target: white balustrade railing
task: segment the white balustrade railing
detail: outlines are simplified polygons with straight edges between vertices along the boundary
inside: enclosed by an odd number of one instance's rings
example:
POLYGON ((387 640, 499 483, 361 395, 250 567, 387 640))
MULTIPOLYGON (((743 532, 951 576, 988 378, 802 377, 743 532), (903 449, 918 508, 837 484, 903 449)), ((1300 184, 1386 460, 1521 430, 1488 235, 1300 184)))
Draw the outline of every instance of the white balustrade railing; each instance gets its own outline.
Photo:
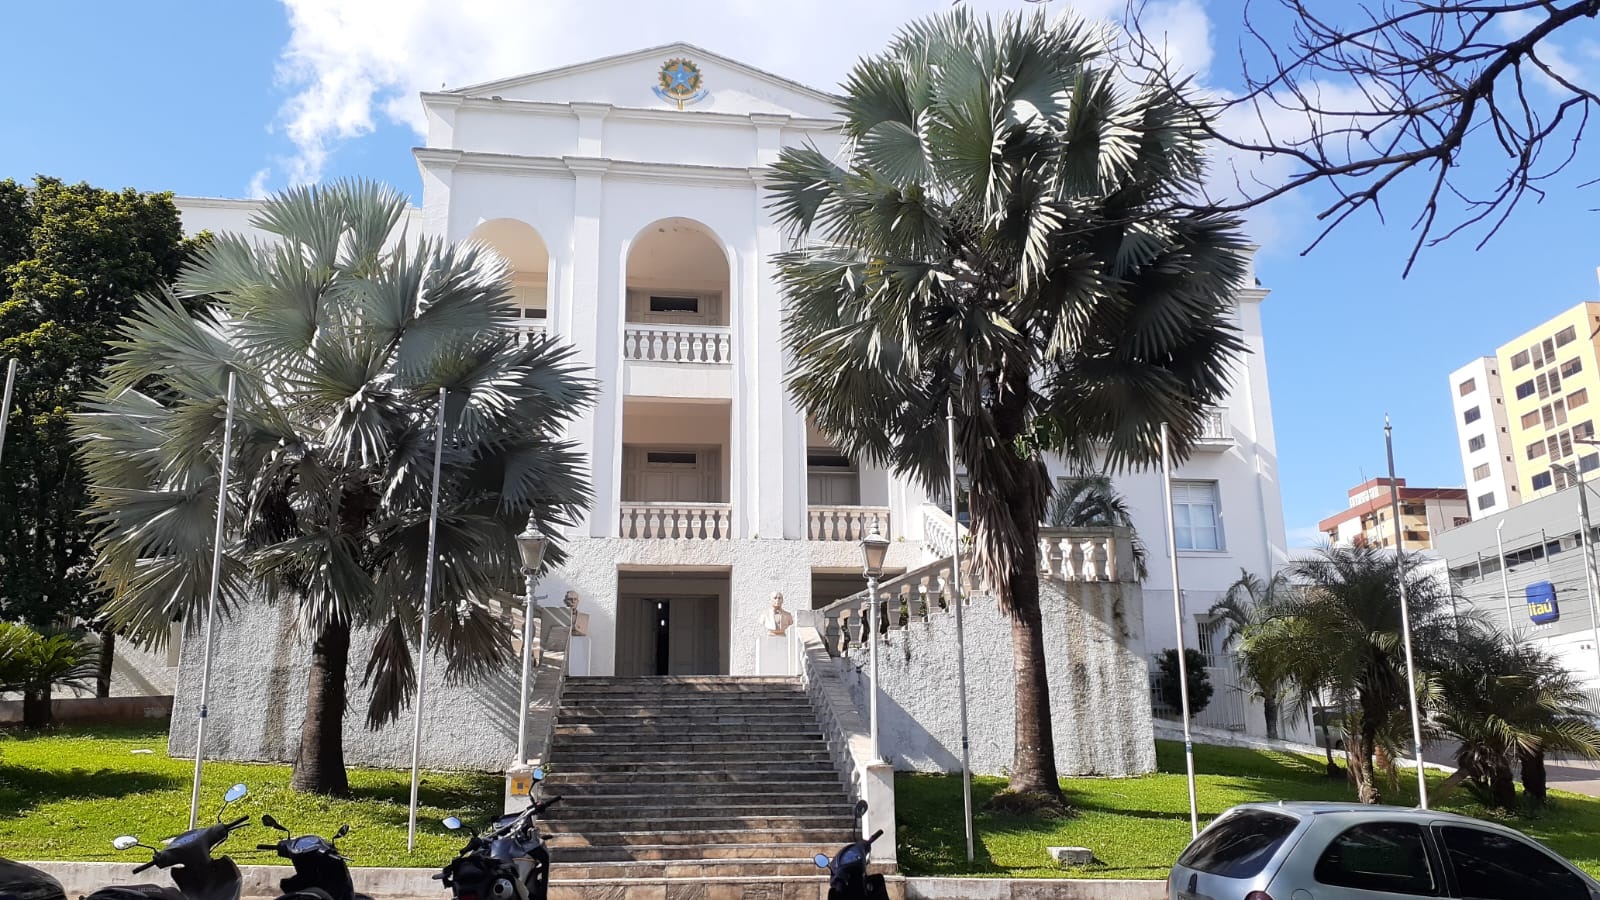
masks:
POLYGON ((517 337, 517 346, 523 346, 538 338, 543 337, 547 331, 547 320, 523 318, 516 321, 517 337))
POLYGON ((632 539, 709 540, 728 540, 732 538, 731 504, 714 503, 631 502, 621 504, 620 525, 620 537, 632 539))
POLYGON ((890 533, 889 509, 885 507, 861 506, 824 506, 814 505, 808 507, 808 539, 814 541, 859 541, 875 530, 886 538, 890 533))
POLYGON ((948 557, 954 554, 957 544, 957 534, 964 538, 967 534, 967 528, 952 520, 948 511, 931 504, 924 504, 922 508, 924 536, 924 547, 935 557, 948 557))
POLYGON ((657 362, 722 365, 732 364, 732 351, 731 330, 724 326, 682 325, 651 325, 628 322, 625 326, 623 354, 626 360, 657 362))
POLYGON ((1198 438, 1202 441, 1211 442, 1232 441, 1232 435, 1227 418, 1227 410, 1220 408, 1209 408, 1202 413, 1201 428, 1198 438))

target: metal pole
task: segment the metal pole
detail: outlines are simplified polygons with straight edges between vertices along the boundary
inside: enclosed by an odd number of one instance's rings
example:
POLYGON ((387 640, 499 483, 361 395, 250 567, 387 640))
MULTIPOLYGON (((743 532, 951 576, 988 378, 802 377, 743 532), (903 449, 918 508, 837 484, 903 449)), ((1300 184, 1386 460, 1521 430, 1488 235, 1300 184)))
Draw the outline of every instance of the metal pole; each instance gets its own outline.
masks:
POLYGON ((1391 513, 1395 522, 1396 573, 1402 622, 1402 633, 1406 667, 1410 714, 1417 774, 1420 808, 1428 810, 1428 799, 1423 756, 1423 748, 1408 608, 1406 592, 1403 546, 1403 530, 1400 526, 1400 506, 1396 479, 1392 441, 1392 426, 1386 414, 1385 421, 1385 435, 1391 499, 1391 513))
POLYGON ((520 707, 517 747, 517 765, 526 764, 528 758, 526 739, 528 718, 531 660, 531 648, 533 637, 533 623, 535 616, 535 594, 538 578, 537 570, 525 570, 525 585, 526 595, 522 641, 520 707))
POLYGON ((947 436, 950 490, 950 510, 953 531, 952 578, 951 594, 955 615, 957 665, 962 770, 962 785, 967 858, 970 863, 975 857, 975 841, 971 786, 970 747, 966 677, 964 654, 963 596, 960 563, 960 528, 958 514, 958 481, 956 476, 955 421, 953 397, 947 400, 947 436))
POLYGON ((208 716, 208 699, 216 609, 220 587, 231 455, 231 435, 235 404, 236 374, 230 371, 227 379, 225 422, 219 476, 219 485, 212 560, 212 576, 208 599, 204 633, 202 673, 189 824, 190 831, 196 828, 202 777, 206 720, 208 716))
POLYGON ((1514 638, 1514 624, 1508 584, 1508 575, 1502 537, 1502 531, 1506 520, 1502 517, 1496 528, 1497 551, 1499 555, 1499 565, 1501 577, 1508 637, 1514 638))
POLYGON ((1175 530, 1175 514, 1172 495, 1172 480, 1168 423, 1162 422, 1160 432, 1163 482, 1169 555, 1171 562, 1173 605, 1179 673, 1182 723, 1183 727, 1187 785, 1190 813, 1192 839, 1198 835, 1198 817, 1195 782, 1195 769, 1190 717, 1190 704, 1187 680, 1187 664, 1184 639, 1182 601, 1175 530))
POLYGON ((436 442, 428 539, 428 555, 425 567, 425 589, 423 602, 416 681, 415 711, 412 740, 410 797, 408 820, 408 853, 414 852, 418 808, 420 739, 424 702, 424 695, 434 577, 443 444, 447 391, 442 385, 439 390, 436 418, 436 442))
POLYGON ((871 690, 869 706, 870 733, 872 758, 875 763, 882 760, 879 738, 879 718, 878 714, 879 700, 879 611, 877 605, 878 577, 873 575, 868 575, 868 623, 870 631, 870 683, 871 690))
POLYGON ((0 456, 3 456, 3 452, 10 409, 19 363, 18 358, 11 358, 8 363, 3 395, 0 399, 0 456))
POLYGON ((1580 505, 1580 516, 1588 593, 1592 628, 1594 632, 1593 640, 1597 664, 1597 678, 1600 678, 1600 611, 1597 611, 1597 586, 1600 586, 1600 575, 1595 572, 1595 559, 1587 500, 1587 487, 1580 468, 1576 465, 1571 468, 1576 475, 1578 484, 1580 505))

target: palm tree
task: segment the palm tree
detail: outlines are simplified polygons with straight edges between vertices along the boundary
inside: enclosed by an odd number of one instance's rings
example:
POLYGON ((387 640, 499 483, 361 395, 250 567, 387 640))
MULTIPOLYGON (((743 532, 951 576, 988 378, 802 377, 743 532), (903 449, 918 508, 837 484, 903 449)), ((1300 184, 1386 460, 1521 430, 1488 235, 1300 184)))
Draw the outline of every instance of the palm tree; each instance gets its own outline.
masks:
POLYGON ((968 472, 974 563, 1011 619, 1016 688, 1015 743, 1008 792, 1049 806, 1065 805, 1056 770, 1039 596, 1038 534, 1050 491, 1044 455, 1058 453, 1073 467, 1117 471, 1150 464, 1157 454, 1159 425, 1168 422, 1180 458, 1200 432, 1203 410, 1226 393, 1231 364, 1243 348, 1229 319, 1230 301, 1246 276, 1246 244, 1233 218, 1174 209, 1201 184, 1205 160, 1197 120, 1163 87, 1129 88, 1094 28, 1065 16, 1009 15, 995 23, 960 7, 907 26, 885 52, 859 61, 845 84, 841 159, 815 148, 787 148, 773 169, 773 209, 797 248, 778 256, 791 394, 846 451, 920 481, 931 493, 948 480, 944 410, 955 405, 957 456, 968 472))
POLYGON ((1553 656, 1530 643, 1514 643, 1490 627, 1475 623, 1462 628, 1460 634, 1430 666, 1428 697, 1436 730, 1458 741, 1456 760, 1459 775, 1486 792, 1490 805, 1510 811, 1516 808, 1514 769, 1521 766, 1525 793, 1535 806, 1545 801, 1544 756, 1550 750, 1573 752, 1591 758, 1600 758, 1600 732, 1587 705, 1587 696, 1572 676, 1553 656))
MULTIPOLYGON (((1373 761, 1380 740, 1391 741, 1412 697, 1408 697, 1400 609, 1400 560, 1395 553, 1368 546, 1323 547, 1316 555, 1291 565, 1289 574, 1299 589, 1284 592, 1265 614, 1269 623, 1247 641, 1248 652, 1292 666, 1298 682, 1323 685, 1332 696, 1349 698, 1346 752, 1361 803, 1380 802, 1373 761)), ((1451 614, 1451 590, 1447 581, 1419 571, 1415 557, 1404 555, 1404 579, 1415 655, 1418 660, 1433 658, 1454 636, 1456 621, 1451 614)))
POLYGON ((266 202, 251 222, 278 240, 255 246, 236 235, 219 235, 180 275, 175 294, 147 297, 122 329, 103 389, 88 400, 75 425, 90 482, 109 626, 147 644, 161 644, 174 617, 198 627, 208 587, 226 376, 236 372, 238 397, 223 600, 226 610, 251 600, 291 604, 312 647, 305 715, 292 783, 296 789, 334 794, 347 792, 342 733, 353 628, 377 632, 361 683, 372 688, 365 720, 374 729, 398 715, 415 691, 412 648, 419 637, 437 416, 445 419, 436 593, 429 651, 443 654, 451 677, 476 678, 509 663, 512 635, 487 604, 507 598, 521 582, 514 536, 527 524, 549 533, 590 499, 577 452, 555 436, 591 399, 592 388, 571 363, 569 350, 548 339, 519 344, 506 267, 486 249, 408 235, 399 227, 406 203, 396 191, 370 183, 346 182, 285 192, 266 202))
POLYGON ((1093 527, 1124 527, 1132 533, 1131 547, 1136 575, 1142 582, 1148 575, 1146 549, 1138 535, 1130 508, 1108 474, 1079 471, 1060 479, 1057 483, 1048 505, 1045 522, 1052 527, 1082 528, 1093 527))
MULTIPOLYGON (((1279 739, 1280 707, 1294 682, 1293 661, 1255 652, 1248 639, 1261 630, 1282 596, 1293 589, 1284 573, 1280 572, 1266 581, 1242 568, 1240 578, 1229 587, 1223 598, 1214 603, 1209 612, 1223 631, 1223 648, 1236 650, 1245 677, 1262 700, 1267 736, 1271 739, 1279 739)), ((1302 699, 1309 699, 1310 693, 1301 692, 1302 699)))
POLYGON ((20 692, 23 696, 23 725, 31 729, 45 728, 53 723, 52 700, 53 687, 60 686, 86 692, 93 690, 100 663, 100 655, 94 642, 85 641, 67 632, 38 632, 26 625, 15 623, 0 623, 0 692, 20 692))

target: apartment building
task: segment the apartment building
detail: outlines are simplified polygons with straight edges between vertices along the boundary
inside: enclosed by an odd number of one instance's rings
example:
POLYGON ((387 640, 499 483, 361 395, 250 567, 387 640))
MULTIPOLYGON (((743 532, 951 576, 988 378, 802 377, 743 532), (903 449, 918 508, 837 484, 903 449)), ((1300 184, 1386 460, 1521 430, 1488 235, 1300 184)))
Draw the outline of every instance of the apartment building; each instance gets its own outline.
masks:
POLYGON ((1600 303, 1584 301, 1497 348, 1495 356, 1478 360, 1451 374, 1451 385, 1464 471, 1476 515, 1498 512, 1561 489, 1576 480, 1577 471, 1588 473, 1600 468, 1600 449, 1589 444, 1595 437, 1595 408, 1591 401, 1600 390, 1600 303))
MULTIPOLYGON (((1399 532, 1403 547, 1408 550, 1432 549, 1436 535, 1471 521, 1468 490, 1454 488, 1416 488, 1407 486, 1404 478, 1396 478, 1393 483, 1400 502, 1399 532)), ((1377 547, 1395 547, 1396 526, 1394 520, 1390 478, 1373 478, 1349 490, 1347 509, 1320 522, 1318 526, 1331 544, 1351 545, 1358 542, 1377 547)))

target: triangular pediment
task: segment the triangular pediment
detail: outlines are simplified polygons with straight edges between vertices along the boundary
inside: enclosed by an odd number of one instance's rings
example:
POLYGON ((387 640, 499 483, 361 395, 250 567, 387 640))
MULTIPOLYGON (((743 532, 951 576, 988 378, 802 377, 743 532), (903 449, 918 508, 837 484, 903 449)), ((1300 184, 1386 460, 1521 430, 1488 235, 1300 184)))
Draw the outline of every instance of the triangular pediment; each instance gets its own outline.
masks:
POLYGON ((606 104, 623 108, 704 111, 738 115, 765 114, 817 119, 835 118, 837 97, 686 43, 676 43, 456 89, 447 94, 541 102, 606 104))

